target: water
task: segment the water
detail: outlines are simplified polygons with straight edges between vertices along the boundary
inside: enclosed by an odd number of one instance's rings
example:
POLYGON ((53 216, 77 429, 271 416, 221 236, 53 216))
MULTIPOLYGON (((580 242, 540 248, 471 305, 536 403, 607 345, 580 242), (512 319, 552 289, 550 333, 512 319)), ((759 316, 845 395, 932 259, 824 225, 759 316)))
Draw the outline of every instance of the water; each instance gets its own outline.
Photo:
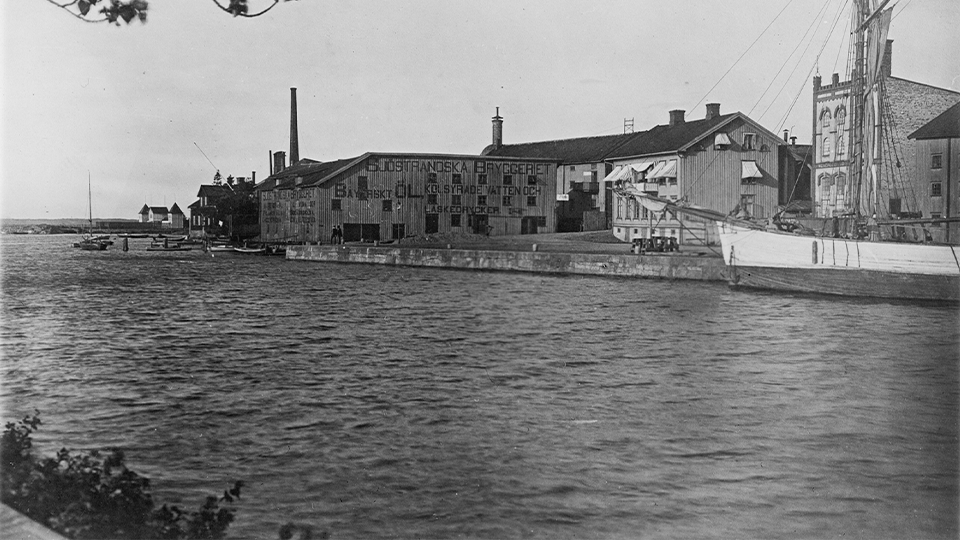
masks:
POLYGON ((293 262, 275 258, 144 252, 138 243, 130 251, 80 252, 63 236, 2 237, 2 410, 5 422, 40 409, 44 424, 37 437, 41 451, 119 447, 125 451, 131 468, 152 478, 156 499, 193 506, 241 479, 246 485, 230 537, 275 539, 279 526, 291 521, 330 532, 332 538, 954 538, 958 537, 958 352, 960 316, 955 306, 840 299, 731 291, 723 284, 548 276, 293 262))

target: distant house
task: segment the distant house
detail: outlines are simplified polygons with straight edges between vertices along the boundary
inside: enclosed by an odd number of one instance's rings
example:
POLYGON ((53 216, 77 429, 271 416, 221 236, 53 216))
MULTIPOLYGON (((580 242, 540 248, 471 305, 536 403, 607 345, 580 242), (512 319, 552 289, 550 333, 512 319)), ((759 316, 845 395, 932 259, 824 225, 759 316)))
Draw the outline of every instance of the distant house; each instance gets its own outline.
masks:
POLYGON ((139 212, 139 222, 142 224, 153 224, 161 228, 181 229, 185 227, 186 218, 175 202, 173 206, 169 211, 166 207, 144 205, 139 212))

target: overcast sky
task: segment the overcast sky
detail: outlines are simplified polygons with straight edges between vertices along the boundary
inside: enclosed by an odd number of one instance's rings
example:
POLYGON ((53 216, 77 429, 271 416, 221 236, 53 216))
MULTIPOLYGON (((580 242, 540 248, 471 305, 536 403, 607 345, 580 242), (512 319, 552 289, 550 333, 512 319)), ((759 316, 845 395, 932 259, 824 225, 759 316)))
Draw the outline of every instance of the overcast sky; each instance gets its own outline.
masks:
MULTIPOLYGON (((743 111, 773 132, 789 129, 808 143, 812 124, 810 78, 818 70, 825 79, 845 68, 849 0, 765 0, 483 1, 300 1, 282 3, 261 18, 232 18, 207 0, 152 0, 147 23, 118 27, 80 22, 44 0, 17 0, 2 3, 2 218, 86 217, 88 173, 92 179, 94 217, 135 219, 142 204, 189 207, 201 183, 210 183, 217 168, 223 175, 267 177, 269 151, 289 149, 289 88, 298 88, 300 156, 323 161, 356 156, 368 151, 477 154, 491 141, 491 118, 500 106, 506 143, 622 133, 624 118, 632 118, 638 132, 667 122, 669 109, 685 109, 688 119, 703 118, 705 102, 720 102, 722 113, 743 111)), ((960 3, 956 0, 898 0, 891 29, 894 76, 960 91, 960 3)), ((268 1, 250 0, 254 11, 268 1)))

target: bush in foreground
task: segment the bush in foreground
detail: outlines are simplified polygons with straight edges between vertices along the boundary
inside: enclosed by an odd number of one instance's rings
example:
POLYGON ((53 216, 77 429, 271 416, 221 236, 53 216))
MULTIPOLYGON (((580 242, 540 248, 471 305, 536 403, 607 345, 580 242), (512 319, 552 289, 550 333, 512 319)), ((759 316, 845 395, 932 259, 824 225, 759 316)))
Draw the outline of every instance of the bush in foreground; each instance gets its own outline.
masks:
POLYGON ((157 509, 150 493, 150 480, 124 467, 124 452, 115 449, 103 457, 98 451, 74 454, 62 448, 53 459, 33 457, 31 435, 42 424, 36 413, 15 423, 6 423, 0 446, 0 501, 38 522, 70 538, 127 539, 222 539, 233 518, 235 510, 221 505, 239 498, 242 482, 238 482, 221 497, 211 496, 194 512, 165 504, 157 509))

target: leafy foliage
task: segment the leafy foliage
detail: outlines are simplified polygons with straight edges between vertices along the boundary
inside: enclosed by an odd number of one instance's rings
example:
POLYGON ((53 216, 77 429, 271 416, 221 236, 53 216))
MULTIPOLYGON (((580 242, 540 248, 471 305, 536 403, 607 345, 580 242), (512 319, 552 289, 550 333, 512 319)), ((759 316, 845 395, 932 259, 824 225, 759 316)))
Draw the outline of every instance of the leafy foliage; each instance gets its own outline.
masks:
POLYGON ((254 189, 255 185, 252 181, 238 180, 231 175, 226 178, 226 188, 222 196, 215 201, 216 207, 216 219, 224 224, 226 234, 237 239, 249 238, 259 234, 259 205, 254 189))
POLYGON ((222 539, 234 516, 234 508, 220 506, 239 497, 243 483, 239 481, 221 497, 209 496, 197 511, 186 511, 174 506, 164 505, 157 510, 150 492, 150 480, 126 468, 122 451, 114 450, 104 457, 98 451, 76 454, 62 448, 54 458, 37 459, 33 456, 31 435, 42 424, 36 413, 15 423, 7 423, 0 442, 0 501, 69 538, 206 539, 222 539))
MULTIPOLYGON (((65 3, 60 3, 55 0, 46 0, 49 2, 65 10, 78 18, 88 22, 108 22, 119 26, 121 20, 128 24, 137 19, 145 24, 147 18, 148 4, 147 0, 71 0, 65 3), (98 14, 103 17, 96 18, 98 14)), ((236 17, 257 17, 269 11, 278 4, 281 0, 266 0, 270 3, 258 12, 250 13, 249 0, 227 0, 226 6, 219 0, 212 0, 220 9, 236 17)), ((291 0, 282 0, 286 2, 291 0)))

